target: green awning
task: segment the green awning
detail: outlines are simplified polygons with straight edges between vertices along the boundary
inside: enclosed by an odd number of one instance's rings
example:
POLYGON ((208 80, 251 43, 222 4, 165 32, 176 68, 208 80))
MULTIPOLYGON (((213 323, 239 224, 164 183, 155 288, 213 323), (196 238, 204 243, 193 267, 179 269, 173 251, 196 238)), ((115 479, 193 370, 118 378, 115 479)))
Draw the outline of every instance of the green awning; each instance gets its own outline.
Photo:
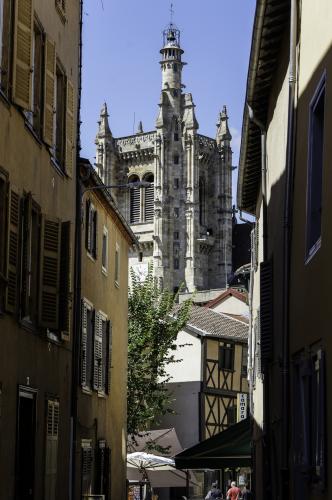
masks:
POLYGON ((250 419, 248 418, 238 423, 231 426, 226 430, 185 450, 174 457, 176 468, 181 469, 214 469, 242 467, 251 467, 251 442, 250 419))

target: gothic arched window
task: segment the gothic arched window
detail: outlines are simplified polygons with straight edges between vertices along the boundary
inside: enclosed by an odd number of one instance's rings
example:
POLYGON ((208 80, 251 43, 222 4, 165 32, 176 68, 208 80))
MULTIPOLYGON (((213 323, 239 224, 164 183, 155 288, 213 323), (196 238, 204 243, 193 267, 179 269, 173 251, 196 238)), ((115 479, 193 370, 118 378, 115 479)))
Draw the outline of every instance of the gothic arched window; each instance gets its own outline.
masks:
POLYGON ((199 184, 199 220, 201 225, 204 225, 205 221, 205 183, 203 179, 201 178, 200 177, 199 184))
MULTIPOLYGON (((140 189, 130 189, 130 210, 129 208, 130 214, 130 223, 134 224, 140 222, 140 189)), ((139 180, 138 176, 132 176, 129 180, 129 182, 138 182, 139 180)))
MULTIPOLYGON (((154 209, 154 187, 152 184, 151 186, 144 188, 144 218, 145 222, 149 222, 153 221, 154 209)), ((154 177, 152 173, 148 174, 144 177, 144 181, 150 182, 153 183, 154 181, 154 177)))

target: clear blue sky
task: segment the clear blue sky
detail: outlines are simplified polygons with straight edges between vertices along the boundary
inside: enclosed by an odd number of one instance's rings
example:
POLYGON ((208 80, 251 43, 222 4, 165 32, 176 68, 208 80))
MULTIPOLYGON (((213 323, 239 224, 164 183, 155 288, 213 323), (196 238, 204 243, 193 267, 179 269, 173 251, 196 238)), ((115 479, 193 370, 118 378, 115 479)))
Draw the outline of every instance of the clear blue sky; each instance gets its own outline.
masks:
MULTIPOLYGON (((170 21, 170 0, 85 0, 83 22, 83 83, 82 106, 82 155, 94 162, 95 150, 94 142, 100 110, 104 100, 108 105, 111 131, 115 137, 133 134, 134 112, 136 121, 142 120, 145 131, 154 130, 161 88, 160 56, 159 51, 162 45, 162 31, 170 21)), ((233 138, 232 146, 234 153, 233 164, 237 165, 240 140, 240 135, 255 4, 255 0, 173 0, 174 22, 181 31, 181 44, 184 51, 183 60, 187 62, 183 72, 183 82, 186 86, 185 91, 193 94, 200 133, 214 137, 216 132, 215 126, 219 110, 226 103, 228 110, 230 127, 233 138)))

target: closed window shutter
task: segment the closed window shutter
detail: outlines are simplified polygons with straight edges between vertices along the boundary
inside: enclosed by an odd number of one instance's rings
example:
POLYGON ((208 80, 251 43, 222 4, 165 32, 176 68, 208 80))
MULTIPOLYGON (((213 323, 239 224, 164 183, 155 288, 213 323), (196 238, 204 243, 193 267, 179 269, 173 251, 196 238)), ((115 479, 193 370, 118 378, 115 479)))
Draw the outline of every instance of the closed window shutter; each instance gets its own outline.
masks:
POLYGON ((112 325, 111 321, 107 321, 106 331, 105 348, 105 369, 104 367, 105 378, 104 383, 105 391, 108 395, 110 393, 111 381, 111 373, 112 351, 112 325))
POLYGON ((154 203, 154 186, 150 186, 145 188, 145 220, 146 222, 151 221, 153 221, 154 203))
POLYGON ((103 367, 102 364, 102 335, 103 337, 102 319, 101 315, 97 312, 95 314, 94 337, 94 353, 93 360, 94 358, 93 377, 93 388, 98 391, 102 390, 103 367))
POLYGON ((93 224, 92 222, 93 232, 93 243, 92 254, 94 258, 97 258, 97 252, 98 232, 98 217, 97 210, 94 210, 92 216, 93 224))
POLYGON ((72 83, 67 79, 66 92, 66 133, 65 156, 65 169, 68 176, 71 177, 73 176, 74 154, 74 89, 72 83))
POLYGON ((13 99, 18 105, 27 110, 31 110, 32 98, 32 46, 33 24, 33 0, 16 0, 15 17, 14 57, 13 68, 13 99))
POLYGON ((12 190, 10 192, 9 205, 7 251, 7 285, 5 306, 8 312, 16 312, 17 298, 17 287, 18 265, 18 252, 19 230, 19 218, 20 213, 19 204, 19 197, 17 193, 12 190))
POLYGON ((61 226, 61 249, 60 272, 60 286, 59 309, 59 317, 61 336, 63 340, 69 341, 70 339, 72 301, 71 264, 71 224, 69 220, 68 222, 63 222, 61 226))
POLYGON ((273 338, 273 270, 272 261, 271 260, 260 263, 260 317, 261 339, 261 356, 262 362, 266 362, 272 358, 273 338))
POLYGON ((85 240, 86 248, 90 253, 91 249, 91 204, 90 200, 86 200, 86 214, 85 221, 86 219, 85 230, 85 240))
POLYGON ((10 57, 12 46, 12 38, 11 34, 12 30, 12 15, 13 11, 12 6, 12 0, 3 0, 3 14, 2 37, 2 53, 0 57, 0 86, 2 91, 8 96, 9 91, 10 75, 10 57))
POLYGON ((42 234, 41 257, 40 305, 39 310, 39 324, 44 327, 57 330, 59 326, 59 278, 60 256, 61 228, 59 220, 53 219, 47 219, 43 216, 42 223, 42 234))
POLYGON ((55 43, 48 37, 46 37, 45 46, 45 58, 44 81, 44 109, 43 132, 44 141, 51 147, 54 145, 54 121, 55 99, 55 86, 56 64, 56 58, 55 43))
POLYGON ((316 475, 319 481, 321 490, 324 490, 326 483, 326 443, 327 439, 326 430, 326 399, 325 376, 325 353, 322 349, 317 352, 317 358, 315 364, 315 375, 317 383, 316 421, 317 421, 316 427, 317 427, 316 449, 314 450, 315 460, 316 475))
POLYGON ((82 300, 81 313, 81 386, 87 386, 87 309, 86 304, 82 300))
POLYGON ((45 475, 45 500, 56 500, 56 488, 57 470, 58 450, 59 428, 59 401, 53 400, 48 400, 47 405, 46 439, 45 475))
POLYGON ((31 239, 31 226, 32 204, 32 198, 30 192, 22 201, 22 253, 21 260, 22 264, 21 279, 21 313, 24 317, 29 309, 29 292, 31 269, 31 248, 32 244, 31 239))
POLYGON ((140 189, 131 189, 130 192, 130 223, 136 223, 140 222, 140 189))

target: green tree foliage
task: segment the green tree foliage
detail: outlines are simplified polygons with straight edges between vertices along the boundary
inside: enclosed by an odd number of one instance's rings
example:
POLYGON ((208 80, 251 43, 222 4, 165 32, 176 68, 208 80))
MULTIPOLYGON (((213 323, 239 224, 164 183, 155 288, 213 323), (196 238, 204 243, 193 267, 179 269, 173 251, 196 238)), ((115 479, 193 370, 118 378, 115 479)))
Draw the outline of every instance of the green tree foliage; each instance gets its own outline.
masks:
POLYGON ((128 421, 127 426, 129 435, 135 436, 149 429, 152 422, 158 422, 158 418, 167 413, 172 413, 170 397, 166 385, 170 380, 167 371, 167 365, 174 362, 175 341, 178 333, 185 325, 189 315, 191 301, 186 301, 180 305, 176 305, 176 296, 167 290, 161 290, 157 284, 150 267, 145 281, 141 281, 131 269, 132 286, 129 293, 128 356, 128 421))

